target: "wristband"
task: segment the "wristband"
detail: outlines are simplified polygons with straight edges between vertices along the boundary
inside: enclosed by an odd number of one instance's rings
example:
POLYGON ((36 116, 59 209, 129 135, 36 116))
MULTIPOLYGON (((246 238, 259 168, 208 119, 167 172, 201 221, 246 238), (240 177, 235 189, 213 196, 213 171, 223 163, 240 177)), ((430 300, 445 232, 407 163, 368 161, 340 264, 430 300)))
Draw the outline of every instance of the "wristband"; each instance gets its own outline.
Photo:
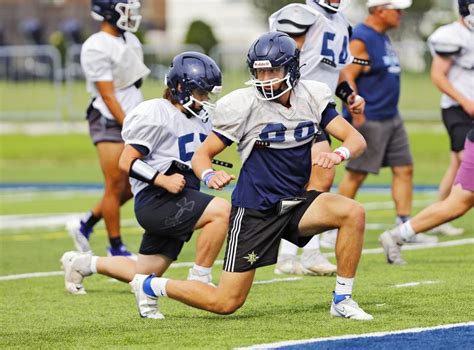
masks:
POLYGON ((210 180, 215 174, 215 173, 214 169, 210 168, 205 170, 204 170, 201 175, 201 179, 208 187, 208 184, 210 180))
POLYGON ((129 177, 145 182, 149 184, 153 185, 155 180, 159 173, 159 171, 155 169, 147 163, 140 159, 138 157, 132 161, 129 171, 129 177))
POLYGON ((344 103, 348 103, 348 99, 352 94, 354 91, 351 87, 347 81, 342 81, 337 87, 335 93, 335 95, 341 99, 344 103))
POLYGON ((350 152, 348 148, 343 146, 340 146, 332 152, 340 156, 342 161, 347 160, 350 158, 350 152))

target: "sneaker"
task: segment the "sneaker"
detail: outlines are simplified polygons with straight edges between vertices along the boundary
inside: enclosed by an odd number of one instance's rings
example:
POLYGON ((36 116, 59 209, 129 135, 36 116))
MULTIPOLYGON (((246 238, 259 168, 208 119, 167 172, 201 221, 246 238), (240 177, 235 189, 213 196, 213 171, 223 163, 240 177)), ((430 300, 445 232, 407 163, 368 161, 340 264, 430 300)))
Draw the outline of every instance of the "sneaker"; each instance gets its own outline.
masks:
POLYGON ((66 223, 66 228, 73 241, 77 251, 82 252, 86 252, 91 251, 90 243, 89 242, 89 237, 91 233, 92 235, 93 229, 91 228, 87 228, 82 220, 72 220, 66 223))
POLYGON ((137 255, 132 253, 129 251, 128 250, 125 245, 122 244, 122 245, 117 248, 109 247, 107 247, 107 255, 110 256, 122 256, 127 257, 133 260, 137 261, 137 255))
POLYGON ((337 266, 333 264, 324 256, 323 256, 319 250, 315 249, 316 250, 310 250, 304 251, 301 259, 301 263, 303 270, 303 274, 314 275, 331 275, 337 272, 337 266))
POLYGON ((84 277, 92 275, 92 271, 90 270, 90 266, 92 255, 89 253, 82 253, 71 251, 64 253, 60 260, 62 269, 64 270, 65 276, 65 286, 66 290, 72 294, 78 295, 82 295, 86 294, 85 288, 83 287, 82 282, 84 277))
POLYGON ((278 260, 276 266, 274 270, 274 273, 280 275, 284 274, 297 275, 302 275, 303 273, 303 268, 301 264, 298 260, 296 256, 288 255, 282 255, 278 257, 278 260))
POLYGON ((348 297, 346 299, 336 304, 332 302, 330 310, 330 315, 337 317, 341 317, 348 318, 356 320, 367 320, 365 321, 373 320, 373 316, 367 313, 362 309, 359 306, 352 298, 348 297))
POLYGON ((422 233, 419 233, 415 235, 409 240, 405 241, 405 243, 412 244, 433 244, 438 242, 438 237, 434 236, 430 236, 422 233))
POLYGON ((146 294, 143 289, 143 283, 148 277, 152 278, 156 276, 153 274, 150 275, 136 274, 133 279, 129 284, 131 285, 133 293, 135 294, 136 302, 138 310, 140 317, 144 318, 157 319, 164 319, 163 314, 159 310, 157 299, 157 297, 153 297, 146 294))
POLYGON ((190 268, 188 274, 187 280, 194 281, 198 281, 203 283, 208 284, 215 287, 215 286, 212 282, 212 274, 202 275, 197 271, 193 268, 190 268))
POLYGON ((433 228, 428 232, 434 234, 439 234, 449 236, 454 236, 461 235, 465 232, 464 228, 455 227, 450 223, 445 223, 433 228))
POLYGON ((328 248, 331 249, 335 248, 337 237, 338 230, 337 229, 333 229, 324 232, 320 234, 320 246, 324 248, 328 248))
POLYGON ((386 257, 388 263, 390 264, 403 265, 407 263, 402 259, 401 254, 401 247, 403 244, 401 241, 397 242, 391 234, 391 230, 384 231, 379 237, 379 241, 383 247, 386 257))

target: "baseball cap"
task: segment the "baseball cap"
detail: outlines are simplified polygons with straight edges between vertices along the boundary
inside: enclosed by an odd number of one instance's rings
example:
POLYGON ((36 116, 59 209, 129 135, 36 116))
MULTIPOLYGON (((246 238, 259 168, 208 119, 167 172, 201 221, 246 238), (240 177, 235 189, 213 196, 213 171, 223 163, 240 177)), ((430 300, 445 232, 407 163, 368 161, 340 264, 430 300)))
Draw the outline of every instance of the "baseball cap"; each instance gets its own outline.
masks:
POLYGON ((386 8, 391 9, 395 9, 400 10, 405 9, 411 6, 412 4, 412 0, 367 0, 366 6, 370 8, 370 7, 379 6, 386 6, 386 8))

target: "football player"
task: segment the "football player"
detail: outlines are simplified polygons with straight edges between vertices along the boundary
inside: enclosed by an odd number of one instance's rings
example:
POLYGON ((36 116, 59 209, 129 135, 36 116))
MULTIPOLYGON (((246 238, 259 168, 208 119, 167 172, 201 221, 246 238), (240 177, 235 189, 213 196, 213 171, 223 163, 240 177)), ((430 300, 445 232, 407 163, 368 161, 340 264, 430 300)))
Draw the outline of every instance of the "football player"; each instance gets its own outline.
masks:
POLYGON ((136 295, 138 306, 156 302, 158 297, 167 296, 194 307, 221 314, 231 314, 244 304, 252 285, 256 269, 276 263, 280 241, 282 237, 301 246, 314 235, 330 228, 339 228, 336 252, 338 262, 336 284, 330 311, 332 316, 371 321, 372 316, 362 310, 352 298, 352 287, 362 248, 365 222, 363 206, 354 201, 336 194, 306 191, 305 187, 310 177, 312 165, 311 149, 315 135, 321 127, 342 141, 343 145, 333 152, 321 152, 313 161, 319 166, 330 169, 344 160, 361 154, 365 147, 364 139, 335 109, 330 88, 325 84, 307 80, 299 81, 300 73, 299 51, 294 40, 284 33, 270 32, 259 37, 250 47, 247 59, 252 78, 248 83, 252 87, 236 90, 219 100, 213 118, 213 130, 194 155, 192 162, 194 171, 210 189, 220 190, 234 179, 225 172, 212 169, 211 159, 235 141, 242 163, 242 167, 237 184, 232 194, 232 209, 223 271, 217 288, 195 281, 180 281, 137 274, 131 283, 136 295))
MULTIPOLYGON (((173 261, 177 259, 184 243, 190 239, 194 229, 203 229, 197 240, 195 265, 189 270, 189 279, 211 284, 211 268, 226 236, 231 205, 227 201, 199 192, 200 181, 191 170, 191 157, 212 129, 208 114, 215 105, 208 99, 221 90, 221 73, 216 63, 206 55, 195 52, 185 52, 174 58, 166 78, 167 87, 163 98, 145 101, 132 110, 124 120, 122 135, 126 145, 120 157, 120 167, 128 172, 135 199, 135 212, 137 220, 145 231, 142 239, 137 262, 124 257, 96 257, 89 253, 66 252, 61 259, 65 275, 65 289, 74 294, 86 294, 82 282, 84 277, 97 272, 129 283, 136 273, 162 275, 173 261)), ((140 316, 150 318, 164 318, 155 304, 140 304, 140 316)))
MULTIPOLYGON (((439 201, 447 198, 451 190, 456 173, 461 163, 464 146, 464 141, 473 121, 474 115, 474 0, 458 0, 460 17, 457 21, 439 28, 429 37, 428 41, 433 57, 431 72, 432 80, 443 94, 441 100, 442 118, 449 135, 451 152, 449 166, 440 184, 439 201)), ((434 232, 449 235, 458 235, 463 233, 464 229, 455 227, 448 222, 432 230, 434 232)))
POLYGON ((142 81, 151 71, 143 64, 143 54, 141 44, 133 33, 138 29, 141 18, 139 14, 140 2, 136 0, 92 0, 92 14, 94 19, 101 21, 100 31, 90 36, 83 45, 81 51, 81 65, 87 81, 87 90, 91 94, 92 100, 87 110, 87 117, 91 139, 96 148, 105 182, 103 197, 91 210, 80 219, 69 222, 66 227, 74 241, 77 250, 84 252, 91 250, 89 240, 95 224, 103 217, 111 246, 107 249, 109 255, 133 257, 122 242, 120 226, 120 207, 132 197, 127 177, 119 168, 118 161, 124 145, 121 133, 124 116, 143 100, 140 88, 142 81))
MULTIPOLYGON (((286 33, 296 41, 298 47, 301 51, 300 60, 302 64, 301 71, 301 78, 307 80, 314 80, 326 83, 330 88, 333 94, 337 93, 349 107, 353 113, 363 113, 364 100, 352 92, 341 72, 342 68, 353 60, 348 48, 348 43, 351 31, 351 27, 343 14, 339 10, 340 0, 308 0, 307 5, 301 4, 291 4, 284 7, 269 17, 270 30, 276 30, 286 33), (344 86, 348 86, 350 91, 340 89, 344 86)), ((282 241, 275 273, 321 275, 336 273, 336 266, 320 253, 320 235, 315 235, 303 249, 303 253, 299 262, 297 258, 297 246, 285 240, 282 241)), ((307 188, 325 192, 330 191, 335 175, 335 168, 329 169, 314 167, 307 188)), ((318 152, 331 152, 330 137, 322 132, 316 139, 313 149, 313 156, 317 156, 318 152)), ((336 230, 321 234, 322 244, 326 247, 334 247, 336 238, 336 230)))

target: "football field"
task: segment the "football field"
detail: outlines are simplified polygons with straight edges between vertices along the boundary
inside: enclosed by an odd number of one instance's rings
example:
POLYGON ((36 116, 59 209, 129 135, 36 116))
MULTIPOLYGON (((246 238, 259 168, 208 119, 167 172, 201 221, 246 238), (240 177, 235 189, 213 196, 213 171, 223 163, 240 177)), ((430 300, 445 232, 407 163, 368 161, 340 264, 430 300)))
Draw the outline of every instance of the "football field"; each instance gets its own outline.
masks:
MULTIPOLYGON (((273 274, 273 266, 259 269, 247 303, 233 315, 221 316, 190 308, 168 299, 159 300, 166 320, 140 320, 129 286, 103 276, 91 276, 83 282, 89 294, 75 297, 66 292, 59 264, 62 253, 74 247, 63 226, 66 219, 90 208, 100 197, 100 173, 94 151, 86 135, 4 135, 1 148, 2 186, 0 193, 0 296, 1 313, 0 348, 106 348, 223 349, 297 340, 361 334, 465 323, 474 320, 471 291, 474 281, 474 215, 472 211, 453 223, 467 231, 461 236, 452 237, 439 236, 439 244, 427 247, 408 247, 402 254, 409 264, 405 266, 388 266, 377 241, 378 234, 394 223, 394 213, 388 188, 390 177, 386 170, 378 177, 371 177, 357 198, 367 208, 367 227, 363 254, 355 283, 354 299, 375 318, 370 323, 330 318, 329 309, 335 277, 286 276, 273 274)), ((447 137, 439 124, 410 124, 408 128, 415 160, 415 194, 414 213, 436 199, 434 187, 440 180, 448 161, 447 137)), ((132 203, 128 203, 122 210, 123 238, 132 251, 138 250, 142 232, 134 220, 132 203)), ((185 247, 179 259, 165 275, 169 277, 184 279, 194 256, 194 238, 185 247)), ((99 225, 92 237, 91 244, 96 254, 104 255, 107 241, 103 225, 99 225)), ((444 334, 447 345, 449 339, 458 339, 453 346, 462 349, 474 347, 471 324, 471 336, 444 334)), ((218 283, 222 262, 222 253, 213 270, 214 282, 218 283)), ((230 149, 221 159, 239 164, 235 153, 230 149)), ((427 339, 418 348, 441 348, 427 339)), ((377 342, 367 341, 361 348, 376 348, 377 342)), ((305 342, 295 347, 319 348, 305 342)), ((332 250, 324 250, 334 263, 332 250)), ((222 196, 230 199, 230 192, 222 192, 222 196)), ((323 348, 331 348, 325 343, 320 343, 323 348)), ((337 183, 342 173, 340 168, 337 183)))

